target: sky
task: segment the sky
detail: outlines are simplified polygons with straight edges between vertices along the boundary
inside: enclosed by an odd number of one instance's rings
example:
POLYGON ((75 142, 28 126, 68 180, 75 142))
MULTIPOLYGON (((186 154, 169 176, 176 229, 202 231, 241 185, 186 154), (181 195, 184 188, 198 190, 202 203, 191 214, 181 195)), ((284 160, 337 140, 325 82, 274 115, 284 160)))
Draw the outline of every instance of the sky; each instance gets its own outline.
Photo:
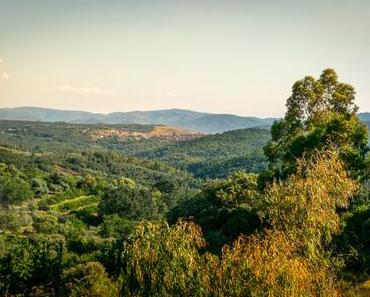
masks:
POLYGON ((318 77, 323 69, 330 67, 336 70, 341 80, 354 86, 357 92, 357 103, 362 111, 370 111, 370 1, 360 0, 312 0, 308 1, 292 0, 270 1, 226 0, 51 0, 0 0, 0 107, 33 106, 73 110, 81 110, 104 113, 119 111, 146 110, 176 108, 219 113, 229 113, 247 116, 274 117, 283 115, 285 111, 285 102, 291 91, 292 84, 306 75, 318 77))

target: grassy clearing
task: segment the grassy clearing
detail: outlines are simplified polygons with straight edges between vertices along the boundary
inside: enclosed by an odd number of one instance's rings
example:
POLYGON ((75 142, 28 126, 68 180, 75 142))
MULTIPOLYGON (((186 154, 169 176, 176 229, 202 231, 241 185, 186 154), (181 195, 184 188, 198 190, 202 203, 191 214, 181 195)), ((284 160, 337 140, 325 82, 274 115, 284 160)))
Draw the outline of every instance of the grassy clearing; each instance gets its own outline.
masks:
POLYGON ((88 196, 80 196, 72 199, 66 200, 60 203, 49 206, 51 210, 62 212, 68 212, 80 210, 87 207, 95 206, 100 202, 100 198, 96 196, 92 195, 88 196))

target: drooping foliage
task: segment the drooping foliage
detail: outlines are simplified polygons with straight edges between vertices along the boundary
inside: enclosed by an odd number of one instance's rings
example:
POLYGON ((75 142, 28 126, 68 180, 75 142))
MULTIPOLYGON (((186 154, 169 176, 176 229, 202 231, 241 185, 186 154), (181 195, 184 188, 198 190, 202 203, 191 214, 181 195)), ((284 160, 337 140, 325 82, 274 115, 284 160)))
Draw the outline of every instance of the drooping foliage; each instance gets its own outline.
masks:
POLYGON ((268 230, 261 236, 252 235, 248 237, 241 237, 230 247, 225 248, 221 259, 216 268, 212 268, 212 271, 216 271, 215 276, 216 283, 215 290, 215 296, 251 296, 255 297, 266 296, 290 296, 294 297, 313 296, 340 296, 335 281, 335 275, 330 267, 324 263, 316 264, 308 258, 301 255, 299 244, 290 238, 283 232, 272 230, 268 230))
POLYGON ((337 208, 347 208, 351 199, 356 192, 357 185, 348 175, 343 162, 339 160, 337 153, 329 152, 320 152, 318 151, 312 161, 299 160, 297 163, 297 173, 289 177, 286 181, 274 183, 265 196, 265 204, 262 212, 272 227, 285 233, 296 241, 303 242, 308 246, 314 246, 318 247, 329 242, 334 234, 338 233, 340 229, 340 218, 337 212, 337 208))
POLYGON ((165 225, 143 225, 138 228, 131 242, 125 249, 126 268, 123 278, 130 280, 131 286, 123 286, 129 296, 172 296, 176 295, 187 296, 339 296, 339 289, 336 284, 335 273, 335 260, 323 248, 331 237, 339 231, 339 217, 336 211, 337 207, 346 207, 356 188, 356 184, 351 180, 346 172, 343 164, 334 153, 327 152, 309 161, 300 161, 296 173, 283 182, 273 184, 260 200, 255 201, 261 215, 270 225, 263 233, 240 237, 230 246, 225 246, 220 257, 208 253, 202 254, 201 250, 205 245, 198 228, 192 224, 181 221, 172 227, 165 225))
POLYGON ((181 222, 171 227, 165 223, 143 223, 138 226, 135 231, 130 242, 125 246, 124 251, 123 258, 126 263, 125 273, 123 275, 123 282, 122 292, 127 296, 207 296, 201 294, 207 275, 199 273, 202 266, 201 257, 199 250, 205 246, 205 242, 200 229, 197 225, 189 222, 181 222))

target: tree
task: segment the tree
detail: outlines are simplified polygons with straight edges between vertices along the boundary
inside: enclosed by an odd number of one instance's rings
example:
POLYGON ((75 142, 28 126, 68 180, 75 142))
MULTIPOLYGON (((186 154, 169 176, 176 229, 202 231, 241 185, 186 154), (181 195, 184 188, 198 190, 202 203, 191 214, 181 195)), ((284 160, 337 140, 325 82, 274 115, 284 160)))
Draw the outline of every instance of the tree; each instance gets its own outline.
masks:
POLYGON ((110 296, 114 297, 119 296, 118 292, 118 288, 115 283, 110 280, 103 266, 98 262, 89 262, 85 264, 80 264, 74 267, 69 268, 64 274, 64 279, 67 296, 76 297, 86 297, 90 296, 101 297, 110 296))
POLYGON ((256 201, 260 199, 257 187, 257 175, 240 171, 234 173, 226 179, 222 179, 212 180, 205 183, 200 194, 181 203, 169 211, 167 218, 172 225, 180 218, 190 218, 201 227, 205 238, 208 243, 207 249, 215 253, 220 253, 223 245, 231 243, 234 240, 241 234, 247 235, 253 233, 262 228, 262 222, 258 217, 256 208, 254 206, 256 201))
POLYGON ((125 179, 125 182, 121 182, 107 191, 102 198, 102 200, 99 206, 99 213, 102 215, 117 214, 123 217, 136 220, 145 219, 152 219, 158 217, 160 208, 164 206, 161 200, 161 193, 158 191, 152 191, 142 186, 136 186, 133 182, 128 183, 125 179))
POLYGON ((358 108, 355 104, 355 89, 350 85, 339 81, 336 72, 331 69, 325 69, 318 80, 309 75, 293 84, 292 93, 286 102, 287 110, 284 118, 275 122, 272 127, 271 132, 272 139, 264 149, 266 155, 269 161, 269 169, 260 176, 260 185, 265 185, 275 179, 285 178, 296 170, 296 160, 304 156, 309 156, 317 149, 323 149, 334 146, 340 154, 352 176, 358 178, 364 178, 369 172, 366 159, 367 145, 367 127, 355 116, 358 108))
POLYGON ((338 207, 346 207, 356 190, 357 185, 348 175, 336 152, 319 152, 308 160, 299 160, 296 174, 291 175, 286 181, 275 182, 259 201, 261 218, 269 223, 263 231, 248 236, 242 235, 232 245, 224 247, 219 257, 203 251, 205 244, 200 228, 192 223, 180 221, 171 227, 165 224, 142 224, 137 227, 129 243, 125 245, 124 252, 125 268, 122 277, 124 281, 122 291, 128 296, 277 296, 285 297, 319 296, 336 297, 341 296, 337 285, 335 259, 331 258, 328 247, 331 237, 339 232, 340 228, 339 216, 336 211, 338 207))
POLYGON ((35 196, 39 198, 48 193, 49 191, 46 181, 43 179, 34 177, 31 181, 31 186, 35 194, 35 196))
POLYGON ((206 245, 199 227, 193 223, 181 221, 171 227, 165 223, 156 223, 144 222, 138 225, 130 241, 126 243, 124 247, 123 258, 125 265, 122 277, 123 282, 121 291, 124 296, 207 296, 203 290, 208 277, 199 272, 202 266, 202 260, 198 250, 206 245))
POLYGON ((9 204, 15 204, 23 201, 32 197, 33 195, 28 182, 24 178, 22 174, 15 166, 11 165, 9 166, 3 163, 0 163, 0 204, 8 205, 9 204))
POLYGON ((337 254, 341 254, 348 255, 346 262, 346 270, 352 272, 369 275, 370 271, 370 201, 367 202, 355 203, 350 209, 343 214, 342 219, 344 222, 343 232, 335 240, 337 254))
POLYGON ((36 235, 29 237, 16 237, 8 237, 4 240, 0 240, 0 296, 30 296, 32 288, 43 285, 51 289, 58 286, 58 282, 62 265, 62 255, 63 247, 62 240, 59 236, 53 237, 46 237, 42 235, 36 235))
POLYGON ((286 180, 275 183, 268 189, 264 198, 264 202, 260 211, 262 216, 268 221, 270 226, 274 229, 285 233, 309 252, 316 251, 326 247, 332 239, 333 235, 338 234, 341 229, 341 224, 337 209, 341 208, 343 209, 348 207, 358 188, 358 184, 350 178, 345 169, 344 163, 338 158, 338 153, 329 151, 327 152, 317 151, 315 155, 309 160, 302 159, 297 161, 297 172, 291 176, 286 180))

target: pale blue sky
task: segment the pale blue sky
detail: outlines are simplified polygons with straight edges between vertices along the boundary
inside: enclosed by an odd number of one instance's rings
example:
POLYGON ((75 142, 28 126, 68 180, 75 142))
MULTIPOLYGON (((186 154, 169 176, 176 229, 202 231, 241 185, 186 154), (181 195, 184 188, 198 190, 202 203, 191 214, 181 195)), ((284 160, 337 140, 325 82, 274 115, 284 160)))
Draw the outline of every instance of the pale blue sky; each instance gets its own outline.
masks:
POLYGON ((317 0, 303 1, 171 0, 134 0, 130 1, 96 0, 0 0, 0 107, 27 106, 36 106, 104 112, 172 108, 182 108, 221 113, 233 113, 241 115, 280 116, 284 113, 284 105, 294 81, 306 75, 318 76, 322 69, 329 67, 336 69, 341 79, 354 85, 358 93, 357 103, 362 111, 370 111, 370 1, 317 0))

